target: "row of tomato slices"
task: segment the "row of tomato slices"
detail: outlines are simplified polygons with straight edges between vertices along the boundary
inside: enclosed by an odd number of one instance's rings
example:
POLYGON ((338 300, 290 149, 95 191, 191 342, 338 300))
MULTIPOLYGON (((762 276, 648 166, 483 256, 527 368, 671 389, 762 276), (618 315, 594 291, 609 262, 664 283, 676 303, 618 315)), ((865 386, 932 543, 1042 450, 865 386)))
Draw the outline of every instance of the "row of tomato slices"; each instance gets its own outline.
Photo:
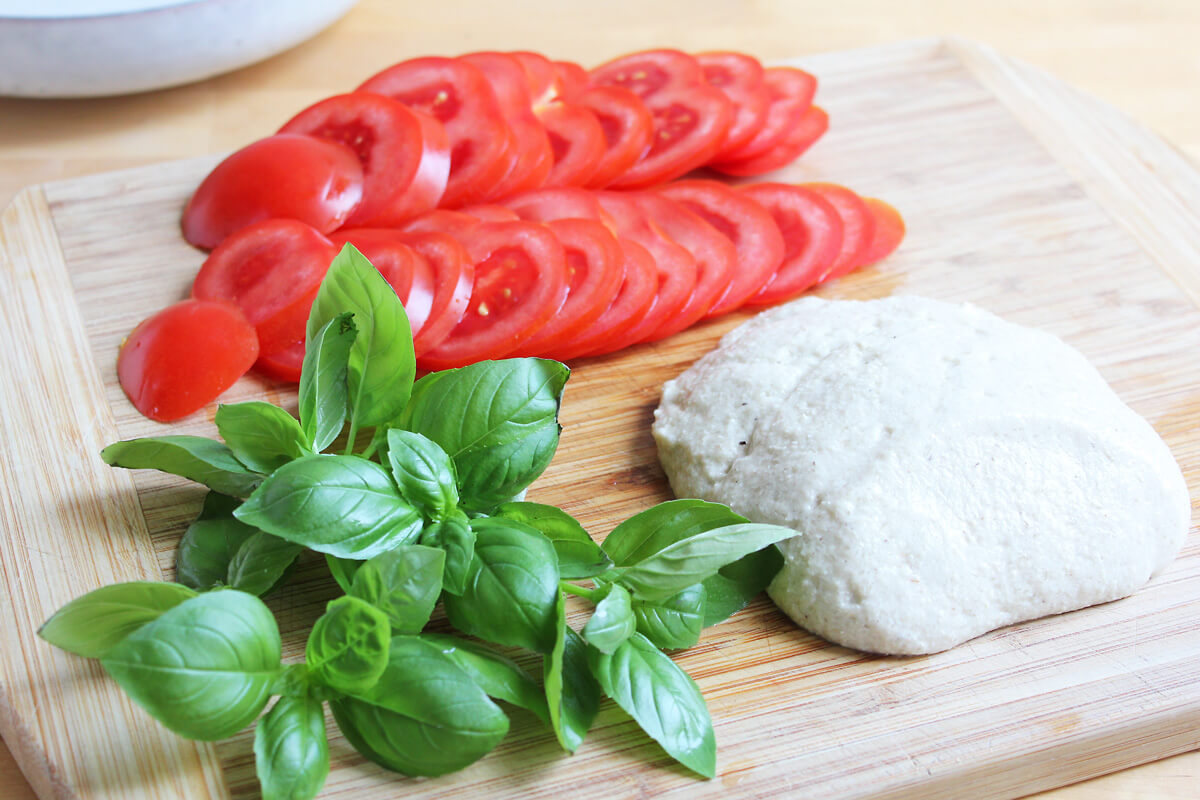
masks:
POLYGON ((529 52, 480 52, 454 58, 426 57, 401 62, 368 79, 354 91, 323 100, 297 114, 278 134, 255 142, 219 164, 197 190, 183 216, 183 232, 190 243, 210 249, 244 226, 270 218, 295 218, 326 234, 344 227, 393 227, 436 207, 454 208, 502 199, 542 187, 641 189, 664 183, 702 166, 738 176, 761 175, 793 161, 827 130, 828 117, 813 101, 817 80, 802 70, 786 67, 765 68, 751 56, 733 52, 691 54, 660 48, 626 55, 591 70, 529 52))

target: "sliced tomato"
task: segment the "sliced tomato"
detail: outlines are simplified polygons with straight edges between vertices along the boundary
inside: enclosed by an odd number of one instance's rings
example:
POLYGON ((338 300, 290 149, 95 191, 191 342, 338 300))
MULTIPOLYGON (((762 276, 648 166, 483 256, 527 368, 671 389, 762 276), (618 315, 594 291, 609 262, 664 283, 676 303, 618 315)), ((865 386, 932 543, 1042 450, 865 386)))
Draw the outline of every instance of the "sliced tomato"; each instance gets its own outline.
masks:
POLYGON ((595 174, 608 148, 604 131, 596 115, 586 107, 569 103, 556 102, 544 105, 537 110, 537 116, 549 137, 554 159, 553 167, 544 182, 544 186, 582 186, 595 174))
POLYGON ((411 233, 426 232, 447 234, 457 239, 481 223, 480 217, 461 211, 452 211, 444 209, 436 209, 410 221, 401 227, 402 231, 411 233))
POLYGON ((457 367, 482 360, 502 357, 514 351, 552 317, 564 303, 568 288, 564 249, 558 239, 545 225, 525 222, 481 223, 461 238, 476 269, 468 311, 446 339, 422 356, 418 364, 424 369, 433 370, 457 367))
POLYGON ((507 54, 518 62, 524 72, 529 93, 534 109, 557 100, 562 96, 558 70, 554 62, 539 53, 528 51, 514 51, 507 54))
POLYGON ((301 340, 293 343, 284 349, 269 355, 261 355, 254 366, 256 370, 278 381, 290 383, 298 383, 301 377, 303 360, 305 353, 305 342, 301 340))
POLYGON ((843 224, 836 208, 819 193, 805 187, 778 183, 761 183, 743 187, 739 190, 746 196, 759 203, 771 216, 779 227, 785 246, 782 262, 775 274, 760 291, 746 301, 747 305, 773 304, 794 298, 816 284, 838 257, 843 244, 843 224))
POLYGON ((461 208, 459 212, 476 218, 481 221, 490 222, 516 221, 521 219, 520 215, 505 205, 491 204, 479 204, 461 208))
POLYGON ((574 62, 562 61, 554 61, 559 97, 565 100, 571 99, 588 88, 590 78, 587 71, 580 65, 574 62))
POLYGON ((605 149, 595 170, 584 185, 590 188, 605 188, 635 165, 650 148, 654 131, 654 119, 644 102, 629 90, 613 86, 590 88, 572 96, 572 101, 592 112, 599 122, 605 141, 605 149))
POLYGON ((414 335, 414 353, 419 357, 441 343, 462 319, 469 305, 475 274, 474 264, 466 248, 455 239, 445 234, 435 233, 405 233, 402 241, 423 257, 433 271, 433 291, 428 319, 414 335))
POLYGON ((563 219, 585 219, 599 221, 612 231, 616 231, 616 225, 613 219, 603 208, 595 192, 573 187, 558 187, 554 188, 544 188, 514 196, 505 201, 507 207, 524 219, 537 222, 547 222, 563 219))
POLYGON ((874 219, 870 210, 862 198, 848 188, 839 185, 826 183, 807 183, 803 187, 820 195, 834 207, 842 221, 843 233, 842 247, 837 257, 819 279, 822 283, 843 276, 862 264, 871 244, 874 233, 874 219))
POLYGON ((735 248, 737 265, 727 290, 706 316, 715 316, 735 310, 765 286, 778 270, 784 258, 785 244, 778 225, 760 203, 720 182, 705 180, 683 180, 666 184, 656 190, 694 213, 729 239, 735 248))
POLYGON ((582 219, 565 219, 549 222, 548 226, 563 246, 567 273, 568 289, 567 297, 559 311, 512 354, 519 356, 539 356, 545 354, 593 324, 615 299, 623 281, 624 271, 624 255, 617 240, 609 229, 597 221, 582 219))
POLYGON ((870 211, 874 222, 872 236, 869 244, 862 256, 860 266, 873 264, 881 260, 896 250, 906 234, 906 228, 902 217, 896 209, 884 201, 876 198, 862 198, 870 211))
POLYGON ((764 81, 764 69, 758 60, 745 54, 725 51, 700 53, 696 56, 708 84, 722 91, 730 101, 734 110, 734 116, 720 149, 714 156, 714 160, 719 160, 748 142, 765 123, 771 100, 770 94, 764 81))
POLYGON ((319 232, 303 223, 291 220, 270 220, 245 228, 230 236, 210 254, 194 280, 192 294, 195 299, 225 301, 235 303, 258 332, 260 352, 268 355, 302 341, 311 303, 336 251, 331 242, 319 232))
POLYGON ((445 190, 450 167, 449 141, 441 124, 427 115, 414 111, 395 99, 363 91, 328 98, 302 111, 282 127, 281 132, 305 134, 345 145, 353 150, 361 163, 364 176, 363 200, 346 222, 355 226, 392 225, 436 207, 445 190))
POLYGON ((515 137, 505 120, 499 104, 488 80, 478 68, 467 62, 452 58, 426 57, 401 62, 368 79, 357 89, 391 97, 414 109, 427 113, 442 123, 448 136, 450 148, 450 172, 441 205, 450 207, 477 202, 489 195, 507 174, 510 164, 509 158, 516 146, 515 137))
POLYGON ((410 247, 404 240, 404 234, 392 228, 343 229, 332 237, 333 244, 339 248, 347 243, 352 244, 368 259, 388 282, 404 305, 414 337, 418 334, 429 318, 434 294, 434 272, 426 259, 410 247))
POLYGON ((649 326, 661 321, 662 315, 655 307, 656 293, 659 281, 654 260, 646 249, 628 239, 618 239, 624 261, 622 282, 617 295, 609 306, 592 324, 569 339, 560 342, 548 355, 558 360, 572 359, 589 355, 599 355, 617 351, 638 341, 637 334, 641 321, 650 316, 649 326))
POLYGON ((817 87, 817 81, 811 74, 799 69, 787 67, 772 67, 764 70, 763 80, 771 99, 766 118, 759 130, 744 144, 720 155, 720 161, 737 161, 763 155, 784 139, 787 134, 798 125, 812 103, 817 87))
POLYGON ((145 416, 163 422, 180 419, 204 407, 232 385, 249 370, 258 356, 258 343, 255 330, 237 307, 229 303, 191 299, 168 307, 140 323, 125 340, 118 355, 117 372, 121 386, 135 407, 145 416))
POLYGON ((632 189, 652 186, 680 176, 709 162, 719 150, 733 118, 732 106, 722 91, 703 84, 690 86, 665 88, 655 92, 646 103, 654 120, 654 135, 649 149, 636 164, 611 183, 613 188, 632 189))
POLYGON ((824 135, 828 128, 829 120, 827 113, 819 106, 811 106, 798 123, 785 137, 770 150, 759 156, 736 161, 729 161, 719 164, 713 164, 712 168, 729 175, 742 176, 758 176, 780 168, 795 161, 824 135))
POLYGON ((591 70, 589 76, 592 86, 617 86, 631 91, 644 100, 665 90, 689 87, 702 83, 704 79, 703 71, 697 59, 686 53, 671 49, 658 49, 637 52, 618 57, 591 70))
POLYGON ((295 219, 325 233, 341 227, 358 206, 363 197, 363 169, 353 151, 344 145, 297 134, 277 134, 257 141, 232 154, 214 168, 202 182, 187 204, 182 219, 183 237, 194 246, 210 249, 220 244, 227 236, 248 225, 271 218, 295 219))

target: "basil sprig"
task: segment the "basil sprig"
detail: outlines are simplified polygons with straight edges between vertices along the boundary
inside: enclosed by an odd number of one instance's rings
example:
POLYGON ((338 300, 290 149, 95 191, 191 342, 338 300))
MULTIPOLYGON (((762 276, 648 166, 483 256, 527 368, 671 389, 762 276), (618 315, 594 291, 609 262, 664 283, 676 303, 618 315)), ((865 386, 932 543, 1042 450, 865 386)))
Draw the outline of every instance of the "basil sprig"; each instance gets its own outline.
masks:
POLYGON ((369 760, 411 776, 437 775, 463 768, 488 752, 505 736, 510 722, 497 700, 532 713, 570 753, 581 746, 606 694, 670 755, 704 778, 715 775, 715 741, 709 714, 696 684, 661 650, 685 648, 763 589, 783 563, 773 544, 795 532, 749 522, 723 506, 692 499, 663 503, 624 521, 599 546, 576 519, 555 506, 515 500, 544 470, 558 445, 558 410, 569 369, 541 358, 486 361, 416 380, 409 324, 396 294, 362 256, 349 245, 332 261, 309 318, 296 417, 273 404, 254 402, 220 406, 215 419, 224 443, 192 436, 165 436, 110 444, 101 455, 114 467, 159 469, 209 486, 203 509, 179 542, 175 583, 128 583, 100 588, 65 605, 39 631, 50 644, 99 661, 128 694, 167 727, 193 739, 224 739, 259 718, 273 695, 279 698, 258 721, 253 747, 264 799, 304 800, 319 793, 329 769, 324 703, 349 742, 369 760), (314 623, 302 662, 281 664, 281 639, 272 614, 258 597, 285 582, 306 549, 322 553, 343 592, 314 623), (513 660, 479 640, 541 654, 541 683, 513 660), (596 606, 579 633, 568 622, 567 596, 584 597, 596 606), (451 625, 474 639, 424 632, 440 601, 451 625), (359 432, 375 429, 360 449, 359 432))

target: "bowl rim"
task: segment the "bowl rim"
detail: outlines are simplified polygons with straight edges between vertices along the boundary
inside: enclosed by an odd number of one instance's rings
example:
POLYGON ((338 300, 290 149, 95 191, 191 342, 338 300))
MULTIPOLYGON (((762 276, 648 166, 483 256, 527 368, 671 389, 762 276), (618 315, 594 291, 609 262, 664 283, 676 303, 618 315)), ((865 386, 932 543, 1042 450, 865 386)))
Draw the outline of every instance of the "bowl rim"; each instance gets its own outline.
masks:
POLYGON ((153 0, 153 4, 142 7, 104 12, 67 15, 46 15, 32 14, 22 15, 0 12, 0 23, 33 23, 40 24, 71 23, 92 20, 104 20, 135 16, 157 14, 212 2, 214 0, 153 0))

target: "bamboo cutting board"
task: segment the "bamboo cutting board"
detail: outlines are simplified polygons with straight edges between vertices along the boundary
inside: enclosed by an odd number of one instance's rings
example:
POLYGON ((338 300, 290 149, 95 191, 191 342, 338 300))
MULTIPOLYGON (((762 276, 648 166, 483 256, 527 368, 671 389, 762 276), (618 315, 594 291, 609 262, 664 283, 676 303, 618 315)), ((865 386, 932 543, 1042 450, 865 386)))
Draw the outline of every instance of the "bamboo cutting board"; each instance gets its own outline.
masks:
MULTIPOLYGON (((1014 797, 1200 747, 1200 539, 1194 530, 1179 559, 1133 598, 995 632, 937 656, 880 658, 835 647, 802 632, 761 599, 677 659, 697 679, 712 709, 718 744, 718 778, 705 784, 674 765, 608 702, 576 756, 563 755, 532 718, 515 712, 511 734, 498 750, 462 773, 433 780, 406 780, 362 760, 330 726, 333 767, 323 797, 417 797, 1014 797)), ((1200 173, 1166 144, 1096 101, 973 43, 938 39, 799 60, 822 79, 818 99, 834 120, 829 135, 780 180, 833 180, 895 203, 909 222, 909 238, 896 255, 823 291, 829 297, 869 298, 901 293, 975 302, 1009 319, 1053 331, 1084 352, 1126 400, 1164 435, 1197 495, 1200 456, 1200 173)), ((212 409, 169 429, 139 417, 115 382, 115 356, 122 337, 148 312, 183 297, 202 258, 177 233, 179 208, 214 159, 198 159, 30 188, 0 217, 1 451, 0 456, 0 729, 41 798, 256 798, 250 731, 217 745, 186 742, 169 734, 127 701, 94 663, 58 652, 35 637, 37 625, 70 598, 117 580, 170 578, 174 543, 200 504, 201 491, 170 478, 108 469, 96 454, 108 441, 164 432, 213 433, 212 409)), ((655 459, 649 424, 662 382, 680 372, 747 315, 734 315, 648 347, 576 365, 563 406, 564 435, 557 458, 529 496, 565 507, 600 537, 620 520, 670 495, 655 459)), ((335 592, 319 561, 312 560, 271 603, 285 634, 285 659, 302 655, 304 633, 335 592)), ((250 376, 225 397, 295 403, 290 391, 250 376)))

